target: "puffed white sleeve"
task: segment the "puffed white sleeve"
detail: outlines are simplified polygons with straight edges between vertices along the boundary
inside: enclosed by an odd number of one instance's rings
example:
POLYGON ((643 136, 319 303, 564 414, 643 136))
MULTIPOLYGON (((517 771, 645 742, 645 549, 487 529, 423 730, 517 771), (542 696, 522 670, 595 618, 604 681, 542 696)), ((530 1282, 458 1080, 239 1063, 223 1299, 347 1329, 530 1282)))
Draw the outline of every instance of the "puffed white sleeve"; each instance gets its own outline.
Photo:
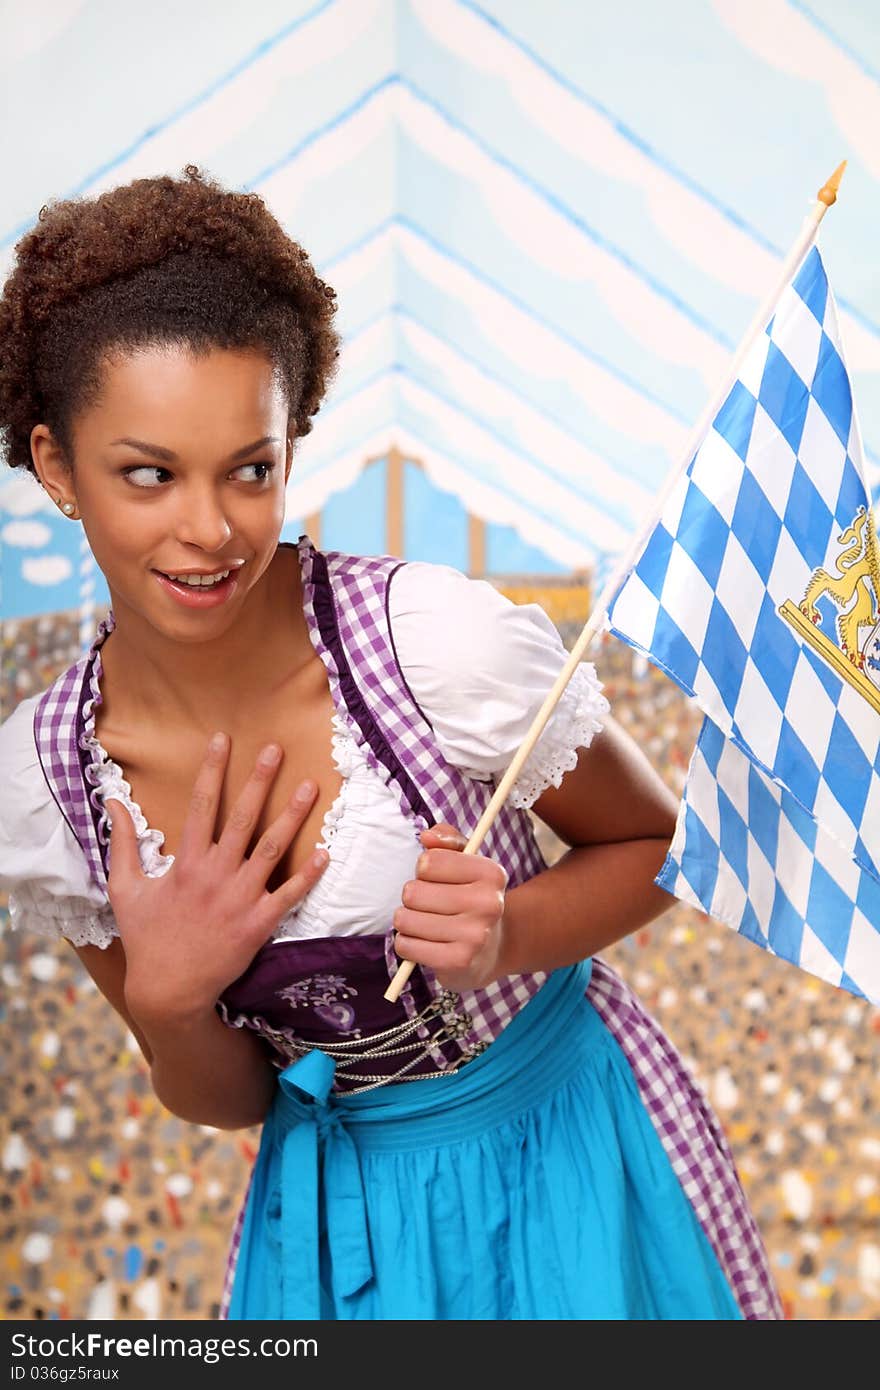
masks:
MULTIPOLYGON (((389 622, 400 668, 416 702, 431 725, 445 759, 474 779, 498 781, 509 765, 569 655, 551 619, 538 604, 516 605, 486 581, 472 579, 450 566, 411 561, 394 574, 389 594, 389 622)), ((577 765, 577 748, 588 748, 610 708, 592 662, 580 662, 514 784, 508 801, 515 807, 528 808, 548 786, 560 787, 564 773, 577 765)))
POLYGON ((106 895, 91 878, 85 856, 52 795, 41 768, 33 735, 34 696, 21 702, 0 727, 0 888, 8 893, 10 926, 50 938, 66 937, 75 945, 97 945, 105 949, 119 932, 106 895))

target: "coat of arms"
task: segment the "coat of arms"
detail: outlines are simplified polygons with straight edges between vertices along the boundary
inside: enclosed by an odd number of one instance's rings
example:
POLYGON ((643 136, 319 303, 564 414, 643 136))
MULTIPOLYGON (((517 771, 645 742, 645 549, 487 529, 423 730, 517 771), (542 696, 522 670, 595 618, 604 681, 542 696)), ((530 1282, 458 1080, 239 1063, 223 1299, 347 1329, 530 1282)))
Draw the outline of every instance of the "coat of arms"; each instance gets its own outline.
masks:
POLYGON ((836 538, 841 548, 835 559, 835 574, 822 567, 814 569, 802 601, 796 605, 788 599, 779 607, 779 613, 812 648, 880 713, 880 562, 872 513, 863 506, 859 508, 851 524, 836 538), (819 607, 821 602, 829 619, 832 614, 836 640, 831 637, 819 607))

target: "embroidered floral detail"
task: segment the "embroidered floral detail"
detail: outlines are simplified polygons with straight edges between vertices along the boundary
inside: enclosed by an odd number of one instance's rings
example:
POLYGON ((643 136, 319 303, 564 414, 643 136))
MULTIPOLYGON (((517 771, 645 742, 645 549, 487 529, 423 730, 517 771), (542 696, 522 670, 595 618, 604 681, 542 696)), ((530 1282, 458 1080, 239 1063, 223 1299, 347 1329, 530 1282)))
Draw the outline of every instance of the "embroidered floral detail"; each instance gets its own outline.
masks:
POLYGON ((302 1008, 311 1008, 316 1016, 339 1032, 359 1037, 362 1030, 352 1027, 356 1018, 355 1009, 343 1000, 357 996, 358 989, 346 983, 344 976, 330 974, 318 974, 296 981, 277 992, 278 997, 285 999, 293 1009, 302 1008))
POLYGON ((352 997, 358 994, 357 988, 348 985, 342 976, 322 974, 296 981, 278 992, 278 996, 288 1001, 292 1008, 305 1007, 316 1004, 325 1004, 334 1002, 340 997, 352 997))
POLYGON ((310 979, 295 982, 283 990, 278 991, 279 996, 285 999, 292 1008, 307 1007, 310 999, 309 993, 310 979))
POLYGON ((320 1002, 329 1002, 330 998, 335 998, 337 993, 347 996, 355 995, 359 992, 355 987, 347 985, 344 976, 329 974, 315 974, 314 979, 314 984, 317 989, 323 989, 325 993, 320 1002))

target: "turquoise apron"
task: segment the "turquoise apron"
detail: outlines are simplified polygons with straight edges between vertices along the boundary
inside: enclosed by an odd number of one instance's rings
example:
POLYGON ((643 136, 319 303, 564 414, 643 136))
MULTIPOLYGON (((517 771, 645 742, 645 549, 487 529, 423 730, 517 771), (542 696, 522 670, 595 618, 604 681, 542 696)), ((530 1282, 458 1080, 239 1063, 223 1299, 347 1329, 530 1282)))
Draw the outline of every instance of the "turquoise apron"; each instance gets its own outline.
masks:
POLYGON ((486 1050, 455 1073, 378 1087, 358 1094, 333 1093, 334 1060, 317 1049, 281 1071, 277 1095, 266 1118, 246 1209, 228 1316, 232 1319, 380 1319, 741 1318, 737 1303, 650 1122, 621 1049, 585 997, 590 961, 556 971, 486 1050))

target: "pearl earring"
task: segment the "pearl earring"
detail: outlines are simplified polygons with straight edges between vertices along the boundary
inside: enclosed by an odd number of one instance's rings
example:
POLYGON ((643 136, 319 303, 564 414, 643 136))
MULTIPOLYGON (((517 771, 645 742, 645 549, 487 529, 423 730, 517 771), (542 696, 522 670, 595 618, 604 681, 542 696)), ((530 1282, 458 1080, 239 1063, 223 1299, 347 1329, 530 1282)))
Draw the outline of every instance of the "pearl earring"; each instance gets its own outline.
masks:
POLYGON ((56 499, 58 504, 66 515, 71 516, 75 509, 75 503, 69 502, 61 503, 60 499, 56 499))

